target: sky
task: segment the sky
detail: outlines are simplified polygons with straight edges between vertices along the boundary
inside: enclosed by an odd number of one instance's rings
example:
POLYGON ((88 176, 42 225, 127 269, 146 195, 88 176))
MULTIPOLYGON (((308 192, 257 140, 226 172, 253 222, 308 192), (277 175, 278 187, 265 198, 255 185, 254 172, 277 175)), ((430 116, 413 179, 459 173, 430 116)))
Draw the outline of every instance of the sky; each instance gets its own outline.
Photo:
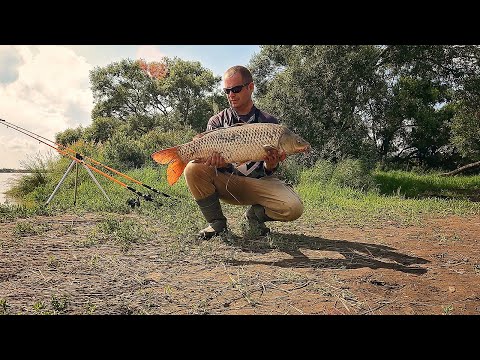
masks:
MULTIPOLYGON (((176 57, 189 61, 199 61, 203 67, 212 71, 216 76, 220 76, 228 68, 234 65, 247 65, 254 54, 260 51, 259 45, 71 45, 0 45, 0 119, 35 133, 54 142, 55 134, 68 128, 85 127, 91 124, 90 114, 93 107, 93 96, 90 89, 89 71, 98 66, 102 67, 124 59, 143 59, 147 61, 160 61, 163 56, 171 58, 176 57)), ((32 159, 47 158, 57 153, 49 147, 24 134, 5 126, 5 122, 0 122, 0 168, 25 168, 27 164, 32 164, 32 159)))

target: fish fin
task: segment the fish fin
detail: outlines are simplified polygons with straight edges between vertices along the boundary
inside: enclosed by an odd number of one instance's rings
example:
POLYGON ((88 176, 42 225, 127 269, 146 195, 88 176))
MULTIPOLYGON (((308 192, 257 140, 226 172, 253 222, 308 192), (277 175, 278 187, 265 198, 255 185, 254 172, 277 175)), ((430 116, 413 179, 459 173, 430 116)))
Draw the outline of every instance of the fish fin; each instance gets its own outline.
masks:
POLYGON ((269 144, 265 144, 267 145, 263 145, 264 150, 267 152, 269 150, 278 150, 278 148, 273 145, 269 144))
POLYGON ((167 182, 171 185, 175 184, 182 174, 187 164, 183 162, 179 159, 175 159, 174 161, 170 163, 167 169, 167 182))
POLYGON ((209 130, 199 133, 194 136, 194 139, 199 138, 207 134, 212 132, 224 130, 229 128, 238 126, 247 125, 247 123, 237 123, 227 127, 219 127, 209 130))
POLYGON ((156 152, 151 155, 152 159, 157 162, 161 164, 167 164, 178 159, 180 159, 178 154, 177 147, 174 147, 165 149, 156 152))
POLYGON ((171 148, 164 149, 156 152, 151 155, 152 159, 157 162, 161 164, 169 164, 167 168, 167 181, 169 185, 173 185, 179 179, 183 172, 187 164, 183 162, 178 154, 178 150, 176 146, 171 148))
POLYGON ((223 127, 218 127, 220 128, 216 128, 199 133, 194 136, 194 140, 195 139, 199 138, 209 133, 222 130, 223 129, 227 129, 223 127))

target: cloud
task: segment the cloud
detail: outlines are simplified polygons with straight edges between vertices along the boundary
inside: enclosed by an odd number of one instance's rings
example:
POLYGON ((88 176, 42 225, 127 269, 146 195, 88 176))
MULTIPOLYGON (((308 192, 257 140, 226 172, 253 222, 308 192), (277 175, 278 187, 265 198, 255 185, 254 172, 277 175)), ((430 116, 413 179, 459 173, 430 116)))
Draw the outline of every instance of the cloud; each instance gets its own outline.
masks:
MULTIPOLYGON (((89 72, 93 67, 85 59, 64 46, 42 45, 38 46, 0 46, 0 53, 3 59, 1 64, 8 64, 7 69, 3 75, 4 79, 11 79, 0 83, 0 118, 49 139, 54 140, 56 133, 80 125, 87 126, 91 123, 90 114, 93 104, 93 96, 90 89, 89 80, 89 72)), ((22 152, 25 159, 37 152, 50 148, 19 132, 0 126, 0 150, 4 156, 0 160, 0 167, 18 167, 22 152)))
POLYGON ((20 57, 12 46, 0 46, 0 84, 7 84, 16 81, 19 75, 18 68, 22 61, 20 57))
POLYGON ((143 59, 148 62, 155 61, 161 61, 162 57, 166 56, 160 51, 158 47, 151 45, 141 45, 143 46, 139 46, 136 52, 136 59, 143 59))

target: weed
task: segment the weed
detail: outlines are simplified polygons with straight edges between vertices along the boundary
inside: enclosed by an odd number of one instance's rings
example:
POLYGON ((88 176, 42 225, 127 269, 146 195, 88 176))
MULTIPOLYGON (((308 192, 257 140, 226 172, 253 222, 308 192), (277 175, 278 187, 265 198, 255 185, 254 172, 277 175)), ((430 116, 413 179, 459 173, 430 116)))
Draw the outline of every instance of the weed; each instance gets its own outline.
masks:
POLYGON ((151 231, 147 229, 144 225, 140 224, 136 221, 129 219, 122 221, 114 217, 108 217, 108 218, 100 222, 89 234, 88 238, 90 242, 99 241, 112 241, 116 243, 121 247, 122 251, 128 251, 132 243, 149 240, 151 239, 153 235, 151 231))
POLYGON ((35 314, 40 315, 50 315, 54 314, 52 312, 47 310, 45 304, 44 305, 43 301, 38 301, 33 304, 33 310, 35 314))
POLYGON ((54 314, 63 313, 65 312, 68 304, 68 300, 66 295, 65 295, 60 299, 53 295, 51 299, 51 304, 53 311, 54 314))
POLYGON ((47 265, 49 268, 53 268, 53 269, 57 268, 60 263, 60 261, 53 255, 49 255, 49 256, 47 260, 47 265))
POLYGON ((87 302, 84 307, 87 315, 93 315, 95 312, 97 308, 97 306, 96 305, 91 303, 92 302, 87 302))
POLYGON ((442 310, 443 310, 443 315, 451 315, 453 312, 453 305, 448 305, 444 306, 442 310))
POLYGON ((26 221, 16 222, 14 229, 13 228, 13 233, 17 238, 30 236, 37 235, 41 234, 49 230, 51 227, 50 225, 46 224, 35 225, 30 222, 26 221))
POLYGON ((9 305, 7 304, 7 300, 5 299, 0 299, 0 315, 4 315, 8 313, 8 309, 9 305))

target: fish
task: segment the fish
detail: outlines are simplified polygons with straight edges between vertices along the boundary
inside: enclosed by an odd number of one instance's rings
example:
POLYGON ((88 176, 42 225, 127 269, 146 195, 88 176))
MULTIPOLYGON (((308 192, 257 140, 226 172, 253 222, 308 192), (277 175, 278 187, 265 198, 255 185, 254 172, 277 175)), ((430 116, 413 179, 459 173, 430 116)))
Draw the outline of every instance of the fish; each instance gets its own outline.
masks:
POLYGON ((241 123, 228 127, 217 128, 198 134, 192 141, 176 146, 154 152, 151 156, 154 161, 164 165, 168 164, 167 171, 167 182, 171 185, 175 184, 182 174, 186 166, 190 161, 203 162, 215 152, 219 153, 227 163, 236 163, 243 164, 250 161, 259 161, 264 160, 268 150, 275 149, 281 154, 286 156, 297 153, 310 151, 311 147, 309 143, 300 136, 291 131, 288 127, 282 124, 268 123, 253 123, 245 124, 241 123))

